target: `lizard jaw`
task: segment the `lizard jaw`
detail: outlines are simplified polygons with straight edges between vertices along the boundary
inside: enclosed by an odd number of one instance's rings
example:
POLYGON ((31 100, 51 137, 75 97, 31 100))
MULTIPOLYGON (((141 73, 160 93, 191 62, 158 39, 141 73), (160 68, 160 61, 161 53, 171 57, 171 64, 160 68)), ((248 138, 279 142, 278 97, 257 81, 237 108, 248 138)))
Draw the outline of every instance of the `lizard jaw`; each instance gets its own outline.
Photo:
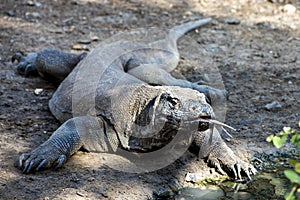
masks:
POLYGON ((209 125, 210 125, 209 121, 211 118, 211 116, 206 115, 204 116, 199 116, 199 118, 194 121, 198 121, 199 122, 198 127, 198 131, 204 131, 208 129, 209 129, 209 125))

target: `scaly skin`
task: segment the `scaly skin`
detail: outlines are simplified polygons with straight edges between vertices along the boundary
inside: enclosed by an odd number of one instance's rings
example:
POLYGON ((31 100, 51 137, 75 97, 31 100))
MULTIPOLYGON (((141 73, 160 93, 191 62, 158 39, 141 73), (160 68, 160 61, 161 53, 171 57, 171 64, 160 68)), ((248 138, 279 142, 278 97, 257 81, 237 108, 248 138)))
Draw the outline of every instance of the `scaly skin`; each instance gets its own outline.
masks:
POLYGON ((203 129, 209 129, 208 124, 195 121, 200 117, 214 117, 213 111, 207 100, 208 99, 213 103, 226 98, 226 92, 203 85, 198 85, 188 81, 174 78, 169 72, 175 69, 179 61, 179 55, 176 42, 178 38, 188 31, 209 22, 210 18, 187 23, 172 28, 166 38, 149 44, 134 43, 130 41, 114 41, 110 43, 102 43, 94 50, 87 55, 77 55, 65 53, 57 50, 44 50, 34 54, 30 54, 26 57, 18 53, 13 56, 13 60, 19 60, 18 71, 26 75, 33 71, 45 76, 55 77, 59 81, 64 79, 50 101, 49 106, 54 116, 63 123, 61 127, 55 131, 48 141, 29 153, 22 154, 19 159, 19 165, 25 174, 47 168, 60 168, 70 156, 81 148, 95 152, 115 152, 119 148, 138 151, 151 151, 162 147, 171 141, 178 130, 184 129, 194 137, 194 142, 200 149, 199 158, 206 157, 220 172, 225 173, 221 167, 226 167, 233 171, 235 178, 241 178, 241 170, 248 175, 257 173, 253 166, 241 160, 225 143, 216 128, 211 138, 209 133, 203 129), (201 129, 190 131, 192 126, 197 127, 199 122, 201 129), (145 140, 139 136, 148 136, 145 140))

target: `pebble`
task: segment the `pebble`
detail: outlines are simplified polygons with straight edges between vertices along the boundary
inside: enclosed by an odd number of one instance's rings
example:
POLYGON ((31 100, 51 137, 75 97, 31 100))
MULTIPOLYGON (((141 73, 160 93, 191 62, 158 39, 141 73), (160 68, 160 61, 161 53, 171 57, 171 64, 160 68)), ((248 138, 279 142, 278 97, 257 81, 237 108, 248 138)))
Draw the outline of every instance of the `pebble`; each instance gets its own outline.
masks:
POLYGON ((289 14, 294 14, 296 11, 296 7, 291 4, 287 4, 283 6, 281 10, 282 10, 282 12, 289 14))
POLYGON ((72 48, 74 50, 85 50, 89 51, 89 48, 85 45, 73 45, 72 48))
POLYGON ((226 23, 230 25, 239 25, 241 22, 239 20, 229 19, 230 20, 226 20, 226 23))
POLYGON ((100 39, 96 36, 93 36, 95 37, 91 37, 90 39, 82 39, 77 42, 80 44, 89 44, 94 41, 98 41, 100 39))
POLYGON ((204 174, 196 173, 192 173, 188 172, 185 178, 185 181, 188 182, 197 183, 195 182, 203 181, 205 178, 206 177, 202 175, 204 174))
POLYGON ((43 92, 43 89, 41 88, 37 88, 34 90, 34 94, 38 96, 43 92))
POLYGON ((13 17, 15 16, 15 11, 13 10, 9 10, 7 13, 8 16, 13 17))
POLYGON ((91 182, 95 181, 95 178, 94 177, 90 177, 87 179, 90 183, 91 182))
POLYGON ((189 182, 193 182, 194 184, 196 181, 196 175, 193 173, 187 173, 186 178, 185 176, 185 181, 189 182))
POLYGON ((265 105, 265 109, 269 111, 276 111, 281 109, 282 107, 282 105, 277 101, 272 101, 274 102, 265 105))
POLYGON ((43 4, 39 2, 35 2, 35 6, 37 7, 41 7, 42 5, 43 4))
POLYGON ((263 28, 270 28, 271 26, 272 25, 268 22, 260 22, 255 25, 262 27, 263 28))
POLYGON ((28 17, 38 19, 42 18, 41 17, 40 13, 36 12, 27 12, 25 13, 26 17, 28 17))
POLYGON ((1 116, 0 114, 0 120, 4 120, 8 118, 6 115, 2 114, 1 116))
POLYGON ((34 2, 32 1, 28 1, 25 3, 29 6, 34 6, 34 2))
POLYGON ((89 44, 93 41, 86 39, 81 39, 83 40, 79 40, 78 43, 83 44, 89 44))
POLYGON ((78 191, 75 193, 79 196, 83 197, 86 196, 82 193, 78 191))
POLYGON ((35 2, 30 0, 31 1, 27 1, 26 4, 26 5, 31 6, 40 7, 43 5, 39 2, 35 2))

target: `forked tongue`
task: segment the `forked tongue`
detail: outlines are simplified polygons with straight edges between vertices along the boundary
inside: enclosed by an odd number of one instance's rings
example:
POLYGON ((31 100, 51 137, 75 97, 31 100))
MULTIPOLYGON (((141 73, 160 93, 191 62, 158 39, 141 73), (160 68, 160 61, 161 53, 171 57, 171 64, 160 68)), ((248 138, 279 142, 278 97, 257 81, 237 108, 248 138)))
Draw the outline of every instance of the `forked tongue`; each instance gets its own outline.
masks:
MULTIPOLYGON (((214 119, 210 119, 208 118, 204 119, 202 118, 198 118, 197 121, 202 122, 207 122, 207 123, 221 127, 224 132, 231 138, 232 138, 232 135, 229 133, 228 132, 224 127, 228 128, 236 132, 239 132, 240 130, 234 128, 226 124, 221 122, 214 119)), ((211 145, 213 133, 214 127, 215 126, 211 126, 210 129, 210 137, 209 142, 211 145)))

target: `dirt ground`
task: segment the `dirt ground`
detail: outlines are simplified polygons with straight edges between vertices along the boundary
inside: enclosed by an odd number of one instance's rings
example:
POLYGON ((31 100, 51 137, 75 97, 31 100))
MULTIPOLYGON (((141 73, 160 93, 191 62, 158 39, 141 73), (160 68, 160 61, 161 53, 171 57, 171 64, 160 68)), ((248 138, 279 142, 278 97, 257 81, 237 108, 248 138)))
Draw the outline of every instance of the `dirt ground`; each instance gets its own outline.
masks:
MULTIPOLYGON (((15 166, 15 162, 21 153, 29 151, 46 140, 59 125, 48 109, 48 101, 55 90, 54 85, 38 77, 25 78, 19 75, 10 60, 12 55, 17 52, 29 53, 48 48, 54 48, 77 53, 91 50, 97 43, 119 32, 141 27, 151 27, 168 28, 176 24, 201 17, 213 17, 212 23, 196 31, 186 34, 198 43, 200 48, 199 58, 202 62, 203 67, 215 66, 221 74, 226 88, 230 93, 226 118, 226 123, 243 130, 238 134, 234 134, 234 139, 227 143, 250 160, 256 152, 274 153, 265 140, 268 135, 276 133, 284 126, 295 126, 299 119, 300 103, 300 1, 294 1, 290 7, 265 0, 227 0, 221 1, 183 0, 158 1, 154 0, 111 0, 72 0, 68 1, 46 0, 33 1, 1 0, 0 7, 0 146, 0 199, 145 199, 153 197, 154 193, 187 185, 184 179, 187 172, 198 172, 210 175, 215 173, 202 160, 198 161, 194 155, 188 152, 177 161, 164 169, 142 174, 133 174, 117 171, 106 166, 105 162, 110 159, 110 155, 79 152, 71 158, 63 168, 57 171, 50 170, 24 176, 15 166), (265 105, 277 100, 281 106, 270 110, 265 110, 265 105), (44 89, 40 95, 33 94, 36 88, 44 89)), ((192 66, 182 62, 177 70, 190 80, 195 81, 200 77, 192 66)), ((197 56, 198 52, 189 52, 197 56)), ((180 46, 187 45, 183 42, 180 46)))

